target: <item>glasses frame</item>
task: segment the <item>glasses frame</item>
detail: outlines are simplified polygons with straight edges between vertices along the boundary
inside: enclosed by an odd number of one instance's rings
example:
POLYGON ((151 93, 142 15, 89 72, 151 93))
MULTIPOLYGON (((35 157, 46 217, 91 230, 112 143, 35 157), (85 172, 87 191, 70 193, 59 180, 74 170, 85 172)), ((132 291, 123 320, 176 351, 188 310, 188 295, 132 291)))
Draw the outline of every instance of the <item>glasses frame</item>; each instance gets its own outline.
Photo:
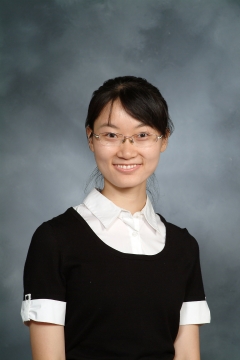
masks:
MULTIPOLYGON (((101 142, 100 137, 102 134, 111 133, 117 135, 121 135, 123 138, 121 142, 120 144, 119 142, 119 145, 125 143, 126 140, 129 139, 129 142, 132 144, 137 144, 134 141, 134 136, 139 134, 134 134, 130 136, 124 136, 124 135, 119 133, 107 132, 96 134, 92 132, 92 134, 95 138, 101 142)), ((151 133, 147 134, 150 135, 155 135, 156 137, 156 142, 164 136, 162 134, 161 136, 153 133, 151 133)), ((115 145, 116 144, 111 144, 113 145, 109 145, 111 146, 115 145)), ((108 145, 104 145, 107 146, 108 146, 108 145)))

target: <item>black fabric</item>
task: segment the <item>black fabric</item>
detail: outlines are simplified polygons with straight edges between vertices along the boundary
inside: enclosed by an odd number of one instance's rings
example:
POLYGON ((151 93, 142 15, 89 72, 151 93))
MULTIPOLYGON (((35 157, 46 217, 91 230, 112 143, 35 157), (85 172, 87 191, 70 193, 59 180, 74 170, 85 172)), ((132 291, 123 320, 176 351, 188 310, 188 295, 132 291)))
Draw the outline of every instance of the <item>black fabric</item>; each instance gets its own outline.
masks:
POLYGON ((24 295, 30 293, 33 299, 53 299, 67 302, 65 329, 66 360, 81 360, 85 359, 112 360, 120 359, 131 360, 172 360, 174 356, 174 341, 178 332, 180 311, 183 301, 200 301, 205 299, 199 260, 199 251, 197 242, 187 231, 167 222, 161 217, 166 227, 166 243, 164 249, 156 255, 139 255, 122 253, 110 247, 100 240, 84 220, 74 209, 70 208, 63 214, 44 223, 38 228, 33 236, 29 249, 24 272, 24 295))

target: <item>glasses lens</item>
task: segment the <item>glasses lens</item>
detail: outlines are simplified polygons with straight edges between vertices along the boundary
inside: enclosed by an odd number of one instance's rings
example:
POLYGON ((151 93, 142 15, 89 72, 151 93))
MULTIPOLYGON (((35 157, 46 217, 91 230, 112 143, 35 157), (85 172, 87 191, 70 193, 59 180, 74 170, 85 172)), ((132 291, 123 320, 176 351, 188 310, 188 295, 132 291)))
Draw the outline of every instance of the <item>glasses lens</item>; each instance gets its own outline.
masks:
POLYGON ((133 135, 130 137, 124 137, 124 135, 110 132, 106 132, 104 133, 99 134, 99 138, 100 142, 104 145, 110 146, 113 145, 117 146, 126 141, 128 141, 134 145, 136 146, 143 147, 148 147, 154 144, 157 140, 157 134, 141 133, 133 135))
POLYGON ((121 143, 123 136, 119 134, 108 132, 104 133, 101 133, 99 139, 103 145, 117 145, 121 143))
POLYGON ((134 143, 138 146, 143 147, 147 147, 152 145, 156 142, 157 136, 154 134, 143 133, 139 133, 139 134, 134 135, 134 143))

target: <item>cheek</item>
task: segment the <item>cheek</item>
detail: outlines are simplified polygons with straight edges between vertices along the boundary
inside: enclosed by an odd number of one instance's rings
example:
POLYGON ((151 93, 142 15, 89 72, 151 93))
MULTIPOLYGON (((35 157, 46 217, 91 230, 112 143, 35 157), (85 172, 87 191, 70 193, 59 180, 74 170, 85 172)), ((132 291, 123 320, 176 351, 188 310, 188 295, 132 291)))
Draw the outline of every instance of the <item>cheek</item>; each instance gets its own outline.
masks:
POLYGON ((108 149, 110 148, 95 147, 94 152, 95 160, 99 168, 100 167, 104 167, 104 165, 107 165, 113 156, 111 149, 112 148, 108 149))
POLYGON ((158 148, 153 151, 152 149, 148 149, 150 150, 146 152, 144 158, 145 156, 146 163, 150 162, 148 163, 152 165, 153 165, 158 163, 160 156, 160 149, 158 148))

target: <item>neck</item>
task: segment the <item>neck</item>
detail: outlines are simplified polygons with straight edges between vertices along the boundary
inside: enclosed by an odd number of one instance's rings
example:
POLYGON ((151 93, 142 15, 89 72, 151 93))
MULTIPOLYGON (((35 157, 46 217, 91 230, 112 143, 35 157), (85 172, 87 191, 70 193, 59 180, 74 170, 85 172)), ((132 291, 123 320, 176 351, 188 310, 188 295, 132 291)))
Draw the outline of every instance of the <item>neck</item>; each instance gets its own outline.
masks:
POLYGON ((103 191, 102 189, 101 193, 110 200, 116 205, 134 214, 134 213, 142 210, 146 203, 146 183, 144 183, 137 187, 131 188, 118 188, 112 185, 106 183, 106 181, 105 180, 103 191))

